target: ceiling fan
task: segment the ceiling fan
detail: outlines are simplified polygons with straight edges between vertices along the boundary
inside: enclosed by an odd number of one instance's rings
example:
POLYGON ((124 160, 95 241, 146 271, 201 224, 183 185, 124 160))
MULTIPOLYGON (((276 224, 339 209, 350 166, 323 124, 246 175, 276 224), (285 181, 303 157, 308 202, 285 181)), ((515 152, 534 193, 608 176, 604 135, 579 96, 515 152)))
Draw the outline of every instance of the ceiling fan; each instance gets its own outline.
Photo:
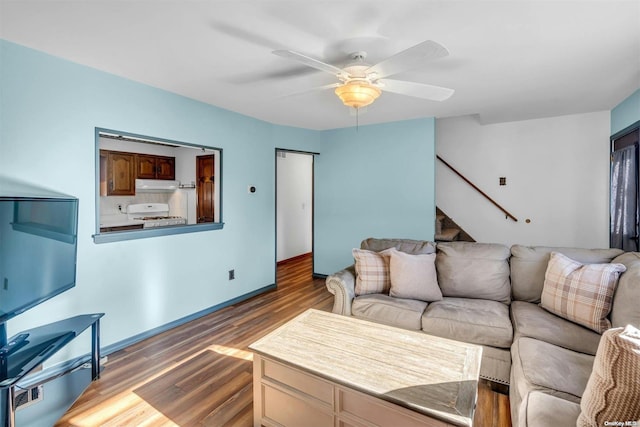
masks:
POLYGON ((294 60, 313 68, 330 73, 337 77, 338 82, 315 88, 309 90, 322 90, 334 88, 336 94, 346 106, 358 109, 371 104, 385 91, 435 101, 443 101, 449 98, 454 93, 453 89, 420 83, 401 80, 390 79, 386 77, 421 66, 423 62, 447 56, 449 52, 445 47, 433 41, 427 40, 372 65, 365 63, 367 52, 356 52, 349 55, 352 62, 342 69, 292 50, 276 50, 271 53, 275 55, 294 60))

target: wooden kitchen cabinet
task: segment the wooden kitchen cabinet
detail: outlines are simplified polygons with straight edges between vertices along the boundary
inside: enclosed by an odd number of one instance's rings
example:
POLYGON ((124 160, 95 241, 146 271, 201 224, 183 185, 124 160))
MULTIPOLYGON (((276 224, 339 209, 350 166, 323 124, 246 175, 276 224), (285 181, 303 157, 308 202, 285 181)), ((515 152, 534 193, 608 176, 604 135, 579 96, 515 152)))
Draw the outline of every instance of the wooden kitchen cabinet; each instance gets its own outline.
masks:
POLYGON ((101 180, 100 191, 101 195, 114 196, 131 195, 135 195, 135 153, 100 150, 100 176, 101 180))
POLYGON ((155 179, 155 161, 156 157, 152 155, 146 155, 138 154, 136 160, 136 177, 143 179, 155 179))
POLYGON ((156 179, 175 180, 175 157, 170 157, 158 156, 156 159, 156 179))
POLYGON ((105 150, 100 150, 100 196, 120 196, 135 195, 135 179, 154 179, 175 180, 175 157, 142 154, 105 150))
POLYGON ((160 156, 141 154, 137 154, 136 159, 136 177, 143 179, 156 179, 175 180, 175 157, 160 156))

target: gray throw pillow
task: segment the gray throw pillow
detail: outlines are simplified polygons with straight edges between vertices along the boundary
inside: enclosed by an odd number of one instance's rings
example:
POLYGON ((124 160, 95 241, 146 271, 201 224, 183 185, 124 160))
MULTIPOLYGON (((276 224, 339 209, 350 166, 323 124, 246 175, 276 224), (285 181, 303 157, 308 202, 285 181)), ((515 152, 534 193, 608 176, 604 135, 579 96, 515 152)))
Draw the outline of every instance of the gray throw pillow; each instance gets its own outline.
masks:
POLYGON ((391 285, 390 290, 390 296, 399 298, 414 299, 430 302, 442 300, 442 294, 438 284, 435 266, 436 254, 429 254, 413 255, 404 253, 394 249, 389 249, 390 258, 389 265, 391 285))

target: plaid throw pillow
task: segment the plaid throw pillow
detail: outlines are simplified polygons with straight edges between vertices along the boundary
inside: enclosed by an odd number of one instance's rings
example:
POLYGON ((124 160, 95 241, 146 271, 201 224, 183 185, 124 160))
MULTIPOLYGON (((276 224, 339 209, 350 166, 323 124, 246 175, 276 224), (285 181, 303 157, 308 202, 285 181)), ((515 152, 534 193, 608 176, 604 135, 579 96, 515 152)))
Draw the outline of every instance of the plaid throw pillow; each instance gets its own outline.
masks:
POLYGON ((559 316, 601 333, 610 328, 611 324, 607 317, 611 309, 613 296, 620 274, 627 270, 623 264, 583 264, 556 252, 552 252, 546 271, 541 300, 541 306, 547 310, 559 316))
POLYGON ((390 288, 389 259, 390 255, 388 250, 377 252, 360 249, 353 249, 352 252, 355 262, 356 275, 355 294, 360 295, 376 293, 388 293, 390 288))

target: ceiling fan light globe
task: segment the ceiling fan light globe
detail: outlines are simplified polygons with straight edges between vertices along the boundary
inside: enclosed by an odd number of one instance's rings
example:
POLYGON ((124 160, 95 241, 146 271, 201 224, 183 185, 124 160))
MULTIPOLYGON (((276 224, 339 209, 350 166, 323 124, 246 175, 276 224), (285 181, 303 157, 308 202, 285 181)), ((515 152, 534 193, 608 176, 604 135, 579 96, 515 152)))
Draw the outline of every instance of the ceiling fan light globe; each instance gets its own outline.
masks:
POLYGON ((381 95, 381 89, 366 82, 351 82, 340 86, 335 89, 335 93, 346 106, 354 108, 361 108, 371 104, 381 95))

